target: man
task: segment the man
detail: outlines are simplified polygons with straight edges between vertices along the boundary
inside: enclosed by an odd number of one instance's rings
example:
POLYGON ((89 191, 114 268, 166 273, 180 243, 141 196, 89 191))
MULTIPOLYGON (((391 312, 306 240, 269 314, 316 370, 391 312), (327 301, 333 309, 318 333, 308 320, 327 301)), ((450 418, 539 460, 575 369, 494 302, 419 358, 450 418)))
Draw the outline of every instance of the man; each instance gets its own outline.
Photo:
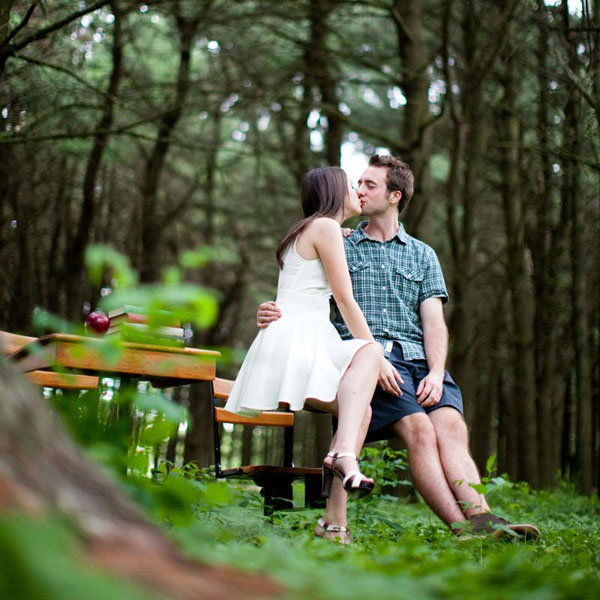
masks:
MULTIPOLYGON (((499 535, 507 527, 523 537, 536 538, 540 533, 533 525, 511 524, 490 512, 486 499, 469 484, 480 484, 480 478, 468 447, 468 431, 463 416, 461 391, 445 369, 448 346, 448 334, 442 307, 448 297, 440 265, 433 249, 407 234, 399 221, 399 215, 413 196, 414 177, 408 165, 395 157, 374 155, 359 182, 358 194, 364 216, 370 218, 345 239, 345 249, 355 297, 365 316, 375 339, 383 345, 387 360, 382 362, 378 386, 371 404, 373 413, 367 441, 399 436, 405 443, 416 488, 440 519, 457 533, 463 531, 452 524, 468 520, 472 532, 499 535)), ((263 328, 282 314, 273 302, 260 305, 257 315, 257 325, 263 328)), ((343 338, 351 337, 339 312, 335 309, 334 324, 343 338)))

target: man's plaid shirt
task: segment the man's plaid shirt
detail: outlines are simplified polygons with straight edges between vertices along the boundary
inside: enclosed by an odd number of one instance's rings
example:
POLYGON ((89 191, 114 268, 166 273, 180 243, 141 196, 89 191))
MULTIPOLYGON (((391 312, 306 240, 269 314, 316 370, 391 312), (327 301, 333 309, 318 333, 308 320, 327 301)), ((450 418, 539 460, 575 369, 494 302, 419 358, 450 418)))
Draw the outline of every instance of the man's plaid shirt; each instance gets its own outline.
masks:
MULTIPOLYGON (((449 300, 440 264, 434 250, 426 244, 408 235, 401 224, 394 238, 383 243, 369 237, 363 230, 367 222, 362 222, 353 234, 344 240, 347 261, 353 287, 353 294, 361 309, 376 340, 383 344, 390 340, 399 342, 406 360, 425 359, 422 324, 420 319, 419 306, 426 298, 439 297, 444 303, 449 300)), ((343 339, 352 338, 336 305, 332 302, 334 313, 333 323, 343 339)))

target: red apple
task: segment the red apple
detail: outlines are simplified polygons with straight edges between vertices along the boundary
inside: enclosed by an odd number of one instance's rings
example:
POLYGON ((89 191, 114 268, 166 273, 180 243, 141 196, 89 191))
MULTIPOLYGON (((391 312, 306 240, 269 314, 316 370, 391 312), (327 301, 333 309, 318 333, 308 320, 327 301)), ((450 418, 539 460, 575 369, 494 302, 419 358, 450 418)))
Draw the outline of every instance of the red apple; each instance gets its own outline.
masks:
POLYGON ((92 311, 87 317, 85 322, 86 328, 88 328, 99 334, 104 334, 108 330, 110 322, 109 318, 106 314, 101 311, 92 311))

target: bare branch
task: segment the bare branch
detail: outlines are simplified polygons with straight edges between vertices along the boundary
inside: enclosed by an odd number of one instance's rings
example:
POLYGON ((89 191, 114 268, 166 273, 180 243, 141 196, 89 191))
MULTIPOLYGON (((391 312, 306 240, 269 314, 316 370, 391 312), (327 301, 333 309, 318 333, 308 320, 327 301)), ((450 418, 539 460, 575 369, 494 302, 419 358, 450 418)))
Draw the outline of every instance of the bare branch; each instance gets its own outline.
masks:
POLYGON ((109 4, 111 0, 99 0, 99 1, 81 10, 71 14, 55 23, 41 29, 13 46, 9 46, 7 54, 12 55, 25 47, 31 43, 45 38, 52 33, 62 28, 77 19, 91 12, 93 12, 109 4))
POLYGON ((17 27, 10 32, 0 45, 0 50, 9 44, 12 39, 18 34, 18 32, 26 26, 39 3, 39 0, 38 0, 32 4, 27 11, 24 17, 17 27))

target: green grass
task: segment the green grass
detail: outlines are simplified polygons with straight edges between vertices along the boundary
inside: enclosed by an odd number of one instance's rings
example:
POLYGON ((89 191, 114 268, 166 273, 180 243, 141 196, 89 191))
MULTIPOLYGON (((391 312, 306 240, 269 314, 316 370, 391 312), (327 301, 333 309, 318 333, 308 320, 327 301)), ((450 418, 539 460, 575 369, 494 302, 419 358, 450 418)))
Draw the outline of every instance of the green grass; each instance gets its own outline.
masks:
MULTIPOLYGON (((375 598, 400 600, 459 599, 571 600, 600 598, 600 523, 597 499, 579 496, 568 484, 553 492, 532 492, 527 485, 504 484, 489 491, 489 499, 496 513, 514 520, 533 522, 543 531, 539 542, 521 542, 508 538, 496 540, 485 539, 457 540, 424 504, 374 494, 350 505, 350 523, 357 541, 348 547, 312 536, 312 530, 321 511, 300 509, 278 513, 272 519, 264 518, 258 489, 246 484, 216 481, 193 470, 174 470, 167 476, 164 471, 158 480, 128 478, 124 488, 190 556, 209 563, 225 564, 252 573, 265 573, 284 584, 289 599, 360 600, 375 598)), ((140 592, 106 576, 94 573, 77 559, 73 532, 64 521, 40 522, 8 516, 0 520, 0 584, 1 597, 40 600, 85 597, 103 600, 144 597, 140 592)))
POLYGON ((280 513, 271 520, 262 517, 259 497, 250 489, 219 483, 233 492, 227 505, 199 504, 195 517, 182 526, 172 526, 171 533, 189 554, 205 561, 224 563, 252 572, 267 572, 289 588, 291 598, 356 599, 372 598, 417 599, 532 599, 539 600, 600 598, 600 523, 597 500, 579 496, 567 485, 554 492, 531 492, 526 485, 505 486, 489 493, 496 513, 514 520, 534 523, 543 531, 539 542, 523 542, 511 539, 475 539, 462 542, 452 535, 423 503, 412 504, 390 497, 378 497, 351 503, 350 524, 356 537, 356 543, 348 547, 314 537, 311 533, 320 511, 303 509, 280 513))

